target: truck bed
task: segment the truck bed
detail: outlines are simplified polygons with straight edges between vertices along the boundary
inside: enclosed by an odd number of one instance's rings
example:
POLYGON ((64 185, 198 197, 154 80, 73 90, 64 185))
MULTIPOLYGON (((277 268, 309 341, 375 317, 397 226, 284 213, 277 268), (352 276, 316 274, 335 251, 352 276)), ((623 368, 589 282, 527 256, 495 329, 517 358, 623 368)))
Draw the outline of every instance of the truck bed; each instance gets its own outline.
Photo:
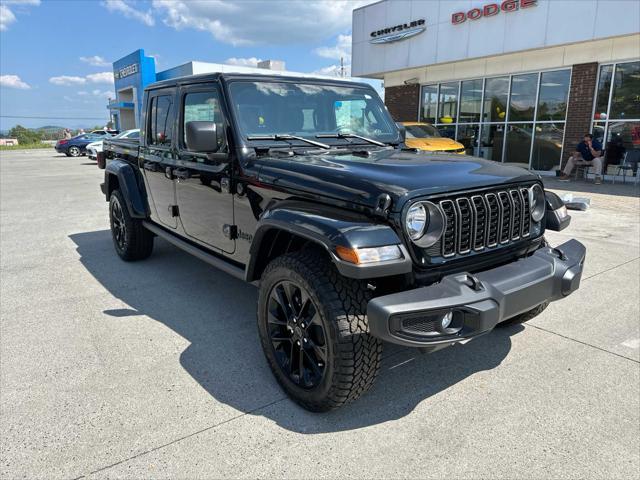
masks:
POLYGON ((139 145, 140 147, 139 139, 122 139, 110 138, 103 141, 103 151, 107 159, 120 158, 130 160, 137 160, 139 152, 139 145))

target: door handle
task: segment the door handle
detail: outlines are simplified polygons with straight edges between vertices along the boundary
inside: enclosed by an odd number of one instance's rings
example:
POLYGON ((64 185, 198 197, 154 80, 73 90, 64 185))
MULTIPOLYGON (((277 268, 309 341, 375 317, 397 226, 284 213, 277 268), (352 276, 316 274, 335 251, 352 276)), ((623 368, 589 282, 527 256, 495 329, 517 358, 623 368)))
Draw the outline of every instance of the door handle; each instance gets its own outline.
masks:
POLYGON ((191 177, 191 173, 188 169, 180 168, 178 169, 173 170, 173 175, 177 178, 183 180, 189 179, 191 177))
POLYGON ((143 168, 148 171, 152 172, 156 172, 158 170, 157 165, 155 162, 151 162, 145 161, 143 165, 143 168))
POLYGON ((164 172, 165 178, 169 179, 167 180, 174 180, 172 168, 170 167, 166 167, 164 172))

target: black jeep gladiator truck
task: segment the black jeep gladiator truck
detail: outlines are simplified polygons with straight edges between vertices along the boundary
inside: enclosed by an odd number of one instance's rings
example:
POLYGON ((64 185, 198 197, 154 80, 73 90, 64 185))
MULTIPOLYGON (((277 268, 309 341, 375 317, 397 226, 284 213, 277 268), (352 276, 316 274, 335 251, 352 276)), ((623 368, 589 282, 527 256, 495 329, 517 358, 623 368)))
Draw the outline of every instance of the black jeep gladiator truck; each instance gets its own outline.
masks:
POLYGON ((501 322, 524 322, 541 312, 550 301, 562 299, 579 288, 586 248, 575 239, 553 248, 544 240, 545 229, 562 230, 571 221, 560 198, 544 190, 540 178, 531 171, 473 157, 421 152, 404 147, 404 132, 392 119, 375 90, 363 83, 277 75, 207 74, 157 82, 145 89, 139 141, 106 139, 101 165, 106 168, 102 190, 109 204, 110 224, 116 253, 126 262, 150 257, 157 236, 236 277, 259 286, 257 310, 258 331, 266 359, 281 387, 298 403, 311 411, 325 411, 352 402, 371 387, 379 370, 384 341, 432 351, 488 333, 501 322))

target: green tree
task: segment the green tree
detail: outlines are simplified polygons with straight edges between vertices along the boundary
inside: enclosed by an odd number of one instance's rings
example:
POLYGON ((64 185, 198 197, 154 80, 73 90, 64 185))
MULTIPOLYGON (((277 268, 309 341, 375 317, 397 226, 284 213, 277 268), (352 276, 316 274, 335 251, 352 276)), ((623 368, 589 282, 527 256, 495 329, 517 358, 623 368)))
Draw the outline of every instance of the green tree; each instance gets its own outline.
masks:
POLYGON ((33 131, 35 130, 28 129, 20 125, 17 125, 11 129, 9 133, 9 137, 18 139, 19 144, 24 145, 36 143, 40 142, 42 140, 42 136, 41 132, 33 131))

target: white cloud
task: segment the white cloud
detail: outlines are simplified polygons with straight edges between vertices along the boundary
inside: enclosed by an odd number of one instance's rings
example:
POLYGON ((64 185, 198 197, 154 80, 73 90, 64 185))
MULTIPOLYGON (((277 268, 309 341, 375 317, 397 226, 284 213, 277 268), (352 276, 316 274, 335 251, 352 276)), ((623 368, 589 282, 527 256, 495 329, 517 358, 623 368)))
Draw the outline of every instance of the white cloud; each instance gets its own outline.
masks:
POLYGON ((352 35, 347 35, 339 34, 337 38, 335 46, 330 47, 326 46, 320 47, 315 49, 314 52, 318 55, 325 58, 340 60, 340 58, 344 58, 346 62, 350 62, 351 57, 352 35))
POLYGON ((104 98, 110 98, 114 97, 114 93, 110 91, 103 91, 98 89, 94 89, 91 93, 94 96, 104 98))
POLYGON ((103 67, 111 66, 111 63, 104 59, 104 58, 100 56, 95 55, 93 56, 85 57, 83 56, 79 57, 80 60, 92 66, 103 67))
POLYGON ((8 26, 16 21, 16 17, 13 11, 9 7, 9 5, 22 6, 37 6, 40 4, 40 0, 2 0, 2 4, 0 4, 0 31, 4 31, 8 29, 8 26))
POLYGON ((55 85, 62 86, 79 85, 87 83, 85 77, 61 75, 63 76, 57 76, 49 78, 49 82, 55 85))
POLYGON ((150 10, 146 12, 141 11, 134 8, 128 3, 123 0, 104 0, 103 5, 111 12, 117 12, 122 14, 127 18, 136 20, 148 26, 155 26, 155 20, 150 10))
MULTIPOLYGON (((342 67, 338 64, 336 65, 332 65, 321 68, 312 72, 312 74, 317 75, 333 76, 340 77, 342 72, 342 67)), ((351 74, 351 65, 345 63, 344 68, 344 76, 348 78, 351 74)))
POLYGON ((242 66, 253 67, 257 67, 257 64, 263 60, 255 57, 245 58, 232 57, 225 60, 224 63, 230 65, 242 66))
POLYGON ((86 76, 87 80, 93 83, 107 83, 114 84, 114 77, 112 72, 99 72, 101 73, 90 74, 86 76))
POLYGON ((22 89, 31 89, 30 85, 25 82, 17 75, 0 75, 0 86, 9 88, 22 89))
POLYGON ((246 0, 241 2, 234 0, 153 0, 153 9, 162 17, 165 24, 178 30, 191 29, 210 32, 218 41, 234 45, 263 44, 265 45, 316 42, 350 29, 352 20, 351 10, 372 0, 273 0, 267 3, 262 0, 246 0))
POLYGON ((52 77, 48 81, 55 85, 62 86, 83 85, 87 83, 95 83, 114 84, 113 72, 101 72, 84 76, 86 77, 65 75, 52 77))

